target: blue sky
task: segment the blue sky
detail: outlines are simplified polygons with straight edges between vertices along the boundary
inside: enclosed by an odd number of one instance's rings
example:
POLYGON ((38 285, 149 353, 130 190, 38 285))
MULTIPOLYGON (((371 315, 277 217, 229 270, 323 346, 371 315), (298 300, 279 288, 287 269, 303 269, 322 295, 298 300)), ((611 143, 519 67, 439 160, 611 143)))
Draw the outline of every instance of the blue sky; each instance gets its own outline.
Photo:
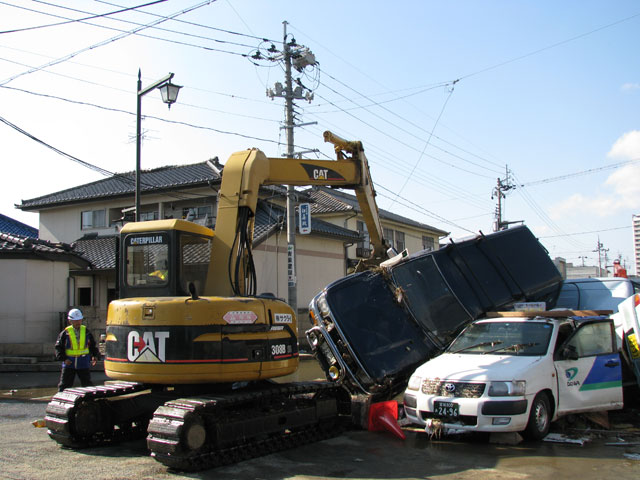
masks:
MULTIPOLYGON (((0 9, 0 117, 63 152, 115 173, 135 169, 135 92, 138 68, 142 69, 144 86, 174 71, 174 82, 184 86, 177 102, 169 111, 154 91, 143 97, 144 132, 142 168, 200 162, 218 155, 223 164, 232 152, 258 146, 271 157, 286 152, 283 100, 266 98, 265 90, 284 78, 281 63, 265 61, 251 62, 246 56, 267 49, 271 42, 281 49, 284 19, 288 21, 288 33, 313 52, 320 66, 296 75, 314 94, 313 102, 298 101, 299 122, 318 122, 295 130, 296 149, 319 149, 318 158, 331 157, 331 147, 322 142, 322 131, 329 129, 345 138, 363 141, 377 188, 379 206, 450 232, 454 238, 492 230, 496 200, 490 197, 499 177, 503 179, 508 165, 514 187, 504 199, 504 220, 525 221, 554 257, 559 256, 577 264, 596 265, 598 239, 608 251, 609 263, 619 256, 633 272, 631 215, 640 213, 640 67, 637 52, 640 36, 640 4, 633 1, 398 1, 303 1, 216 0, 207 5, 197 0, 171 0, 134 11, 92 20, 93 26, 77 22, 42 28, 35 27, 148 3, 143 1, 54 1, 49 3, 5 0, 0 9), (201 4, 199 8, 129 36, 123 33, 158 20, 157 15, 169 16, 201 4)), ((3 168, 0 212, 37 227, 37 215, 13 208, 23 200, 104 178, 99 174, 62 156, 0 122, 0 151, 3 168)))

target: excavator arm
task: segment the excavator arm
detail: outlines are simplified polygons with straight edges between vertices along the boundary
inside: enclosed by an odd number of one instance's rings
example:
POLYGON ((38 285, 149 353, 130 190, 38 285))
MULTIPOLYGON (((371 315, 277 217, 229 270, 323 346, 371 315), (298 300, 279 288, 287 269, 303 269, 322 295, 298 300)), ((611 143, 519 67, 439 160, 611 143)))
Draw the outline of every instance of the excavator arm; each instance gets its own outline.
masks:
POLYGON ((255 213, 259 196, 259 188, 263 185, 291 185, 295 186, 318 185, 351 189, 355 191, 370 238, 372 253, 367 263, 378 264, 386 258, 387 246, 383 236, 368 164, 361 142, 349 142, 326 131, 323 138, 334 145, 337 160, 313 160, 289 158, 270 158, 257 148, 234 153, 225 165, 218 201, 218 211, 206 286, 204 295, 235 296, 255 295, 255 276, 251 251, 255 213))

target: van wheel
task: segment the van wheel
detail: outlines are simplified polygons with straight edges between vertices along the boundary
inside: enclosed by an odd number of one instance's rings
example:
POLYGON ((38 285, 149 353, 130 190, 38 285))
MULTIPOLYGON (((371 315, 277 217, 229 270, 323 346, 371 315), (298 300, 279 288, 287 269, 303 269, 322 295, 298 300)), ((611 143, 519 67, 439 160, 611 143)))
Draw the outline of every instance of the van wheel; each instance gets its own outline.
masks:
POLYGON ((522 433, 525 438, 532 440, 540 440, 548 434, 551 421, 551 413, 549 401, 549 397, 543 392, 537 394, 533 401, 527 426, 525 430, 522 433))

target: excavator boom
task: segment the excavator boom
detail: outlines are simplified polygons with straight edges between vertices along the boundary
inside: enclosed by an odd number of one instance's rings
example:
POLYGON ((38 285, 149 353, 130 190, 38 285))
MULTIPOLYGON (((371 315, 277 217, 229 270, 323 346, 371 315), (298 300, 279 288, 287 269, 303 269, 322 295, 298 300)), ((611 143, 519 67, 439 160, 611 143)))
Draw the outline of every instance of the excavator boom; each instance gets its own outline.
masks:
POLYGON ((219 193, 217 218, 206 285, 205 295, 243 296, 256 294, 248 286, 251 282, 251 242, 253 235, 253 220, 259 197, 259 190, 262 185, 324 186, 354 189, 369 234, 372 252, 369 262, 378 264, 386 258, 387 245, 384 240, 367 160, 361 142, 349 142, 327 131, 323 134, 326 141, 334 144, 337 160, 313 160, 290 158, 269 158, 261 150, 253 149, 234 153, 225 164, 222 184, 219 193))

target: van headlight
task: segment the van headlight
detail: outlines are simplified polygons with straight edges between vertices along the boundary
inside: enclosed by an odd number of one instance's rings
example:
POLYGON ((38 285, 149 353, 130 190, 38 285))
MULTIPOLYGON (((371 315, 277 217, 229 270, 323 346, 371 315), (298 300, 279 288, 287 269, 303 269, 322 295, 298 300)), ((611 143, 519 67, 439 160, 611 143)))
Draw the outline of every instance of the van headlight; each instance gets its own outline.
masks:
POLYGON ((407 388, 408 390, 412 390, 416 391, 420 389, 422 381, 422 379, 420 376, 413 374, 410 378, 407 388))
POLYGON ((322 315, 323 316, 328 316, 329 314, 329 308, 328 303, 326 299, 326 296, 324 294, 319 297, 317 301, 317 305, 318 309, 322 315))
POLYGON ((526 381, 499 381, 497 382, 490 382, 488 395, 493 397, 498 396, 521 396, 525 395, 526 389, 526 381))

